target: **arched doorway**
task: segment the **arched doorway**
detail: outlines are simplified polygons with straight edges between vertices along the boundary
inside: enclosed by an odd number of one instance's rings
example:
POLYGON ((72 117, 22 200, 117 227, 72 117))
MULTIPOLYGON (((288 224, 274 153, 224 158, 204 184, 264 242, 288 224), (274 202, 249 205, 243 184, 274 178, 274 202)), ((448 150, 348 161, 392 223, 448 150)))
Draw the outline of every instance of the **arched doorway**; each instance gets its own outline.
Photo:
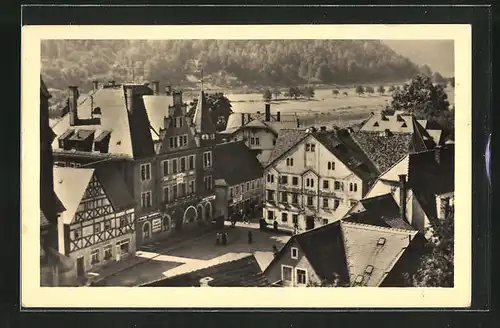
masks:
POLYGON ((211 202, 207 202, 204 207, 205 211, 205 217, 207 220, 211 220, 213 216, 213 208, 211 202))
POLYGON ((206 216, 204 208, 202 204, 199 204, 196 206, 198 215, 197 218, 197 220, 201 220, 205 219, 205 215, 206 216))
POLYGON ((185 211, 183 217, 183 222, 184 224, 188 224, 196 220, 197 216, 198 216, 197 209, 193 206, 189 206, 185 211))
POLYGON ((151 227, 150 222, 146 221, 143 225, 142 230, 142 238, 143 240, 147 240, 151 238, 151 227))

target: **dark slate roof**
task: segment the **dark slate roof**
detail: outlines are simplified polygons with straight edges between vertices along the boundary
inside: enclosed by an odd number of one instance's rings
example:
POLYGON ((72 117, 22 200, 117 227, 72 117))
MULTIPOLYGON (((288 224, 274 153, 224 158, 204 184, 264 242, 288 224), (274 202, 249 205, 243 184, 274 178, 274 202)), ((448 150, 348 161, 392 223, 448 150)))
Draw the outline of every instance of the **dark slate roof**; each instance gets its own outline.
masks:
POLYGON ((360 201, 364 209, 364 211, 352 214, 345 218, 345 221, 364 224, 407 230, 415 230, 408 222, 400 217, 400 209, 391 193, 364 199, 360 201))
POLYGON ((349 132, 345 129, 339 129, 341 130, 327 131, 318 131, 313 133, 314 137, 319 141, 333 154, 349 168, 353 172, 362 179, 366 181, 375 180, 379 173, 376 166, 374 165, 363 151, 352 138, 349 132))
POLYGON ((275 147, 274 147, 269 160, 268 165, 272 164, 272 163, 283 155, 294 146, 302 140, 308 135, 305 129, 282 129, 279 133, 277 138, 275 147))
POLYGON ((413 137, 414 133, 391 133, 387 136, 380 132, 375 132, 363 131, 353 131, 351 134, 356 142, 375 165, 381 173, 385 172, 387 170, 409 153, 412 149, 413 137))
POLYGON ((141 287, 200 287, 200 279, 210 277, 214 279, 208 285, 212 287, 269 287, 270 284, 264 275, 254 255, 253 254, 237 260, 226 262, 206 268, 167 278, 143 285, 141 287))
POLYGON ((261 178, 263 175, 263 168, 255 155, 255 153, 245 145, 244 141, 237 141, 235 142, 229 142, 216 145, 214 149, 214 157, 215 179, 224 179, 228 185, 232 186, 240 183, 261 178))
POLYGON ((135 207, 136 202, 129 191, 122 176, 114 168, 109 165, 104 164, 97 167, 95 173, 104 190, 110 201, 115 211, 120 211, 128 209, 135 207))
POLYGON ((331 280, 336 272, 339 277, 341 283, 349 283, 349 277, 341 228, 340 221, 300 234, 294 236, 296 241, 306 256, 310 264, 314 270, 322 279, 331 280))
POLYGON ((40 227, 43 228, 44 228, 50 225, 50 223, 46 217, 45 216, 42 210, 40 210, 40 227))

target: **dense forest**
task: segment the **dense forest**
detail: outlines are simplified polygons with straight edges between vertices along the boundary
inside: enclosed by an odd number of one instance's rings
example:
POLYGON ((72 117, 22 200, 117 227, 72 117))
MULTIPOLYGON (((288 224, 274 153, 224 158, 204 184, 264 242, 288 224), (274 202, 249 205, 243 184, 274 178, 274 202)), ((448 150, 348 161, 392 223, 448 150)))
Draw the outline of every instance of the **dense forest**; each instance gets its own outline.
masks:
POLYGON ((406 58, 401 56, 379 41, 371 40, 47 40, 42 42, 42 74, 48 86, 56 92, 65 89, 69 84, 78 85, 85 91, 91 89, 91 79, 125 81, 144 81, 159 80, 162 85, 193 86, 200 77, 200 68, 203 68, 205 80, 208 84, 222 88, 255 88, 267 86, 287 86, 307 83, 340 84, 363 83, 406 80, 422 70, 406 58))

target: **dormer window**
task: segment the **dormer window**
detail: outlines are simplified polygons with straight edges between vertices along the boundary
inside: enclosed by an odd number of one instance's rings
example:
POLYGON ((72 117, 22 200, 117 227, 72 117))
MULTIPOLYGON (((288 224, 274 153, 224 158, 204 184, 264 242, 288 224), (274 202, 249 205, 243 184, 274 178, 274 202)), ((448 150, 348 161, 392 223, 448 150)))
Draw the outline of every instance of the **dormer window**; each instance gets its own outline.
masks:
POLYGON ((380 238, 379 238, 377 242, 377 246, 381 246, 385 245, 386 239, 382 237, 380 238))
POLYGON ((93 109, 92 112, 93 115, 101 115, 102 113, 101 108, 99 107, 97 107, 93 109))
POLYGON ((377 122, 376 122, 372 125, 375 127, 379 127, 379 123, 377 122))
POLYGON ((361 285, 363 282, 364 277, 362 275, 358 275, 355 279, 355 284, 357 285, 361 285))
POLYGON ((371 273, 372 275, 373 271, 374 267, 372 265, 368 265, 365 270, 365 273, 370 275, 371 273))
POLYGON ((298 259, 298 248, 294 247, 292 247, 291 250, 291 258, 294 259, 298 259))

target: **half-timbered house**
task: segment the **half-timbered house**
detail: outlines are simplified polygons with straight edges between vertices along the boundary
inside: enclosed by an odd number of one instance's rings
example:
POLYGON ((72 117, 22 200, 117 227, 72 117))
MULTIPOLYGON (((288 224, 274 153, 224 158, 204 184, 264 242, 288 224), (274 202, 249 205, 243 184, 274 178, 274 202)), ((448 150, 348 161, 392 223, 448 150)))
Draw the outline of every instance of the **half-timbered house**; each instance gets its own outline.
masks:
POLYGON ((66 210, 59 216, 59 251, 75 260, 78 278, 83 278, 95 267, 110 261, 119 261, 126 256, 135 252, 135 222, 134 207, 136 203, 117 172, 105 167, 95 169, 56 167, 54 171, 54 189, 66 210))

